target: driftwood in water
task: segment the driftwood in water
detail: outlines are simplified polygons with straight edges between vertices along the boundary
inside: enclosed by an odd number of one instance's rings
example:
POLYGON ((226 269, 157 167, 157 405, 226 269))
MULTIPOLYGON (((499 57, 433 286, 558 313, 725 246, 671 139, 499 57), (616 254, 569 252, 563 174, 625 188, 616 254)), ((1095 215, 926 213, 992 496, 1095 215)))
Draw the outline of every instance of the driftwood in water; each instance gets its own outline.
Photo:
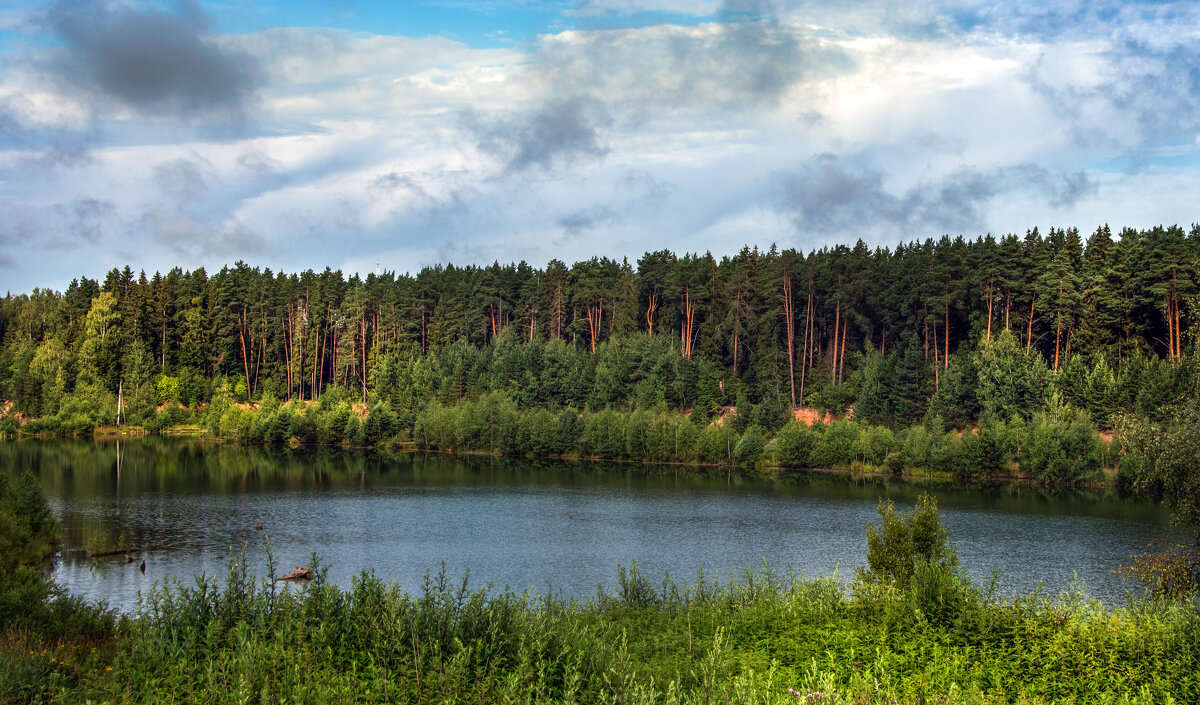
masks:
POLYGON ((173 542, 175 543, 149 545, 141 548, 135 546, 123 548, 101 551, 90 554, 90 558, 97 558, 121 555, 129 556, 129 554, 153 551, 167 550, 172 547, 177 545, 183 542, 173 542))
POLYGON ((288 581, 313 580, 314 574, 312 567, 301 567, 297 566, 292 571, 277 579, 277 581, 288 581))

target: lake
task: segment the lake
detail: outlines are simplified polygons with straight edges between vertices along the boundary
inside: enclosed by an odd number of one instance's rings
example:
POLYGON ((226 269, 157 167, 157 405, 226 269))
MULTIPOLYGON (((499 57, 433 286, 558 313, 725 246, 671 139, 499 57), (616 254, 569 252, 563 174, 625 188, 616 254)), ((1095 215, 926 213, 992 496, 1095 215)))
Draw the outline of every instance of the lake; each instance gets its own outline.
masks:
POLYGON ((866 559, 865 523, 875 518, 880 497, 907 511, 922 490, 936 496, 953 545, 972 579, 986 583, 996 573, 1001 594, 1060 593, 1081 580, 1085 594, 1116 606, 1138 585, 1114 575, 1113 569, 1158 536, 1181 537, 1162 508, 1147 499, 1094 490, 1049 490, 1030 485, 969 488, 820 473, 790 473, 776 480, 744 478, 721 469, 552 461, 453 455, 391 454, 333 449, 298 449, 231 446, 183 438, 150 437, 119 441, 39 440, 0 443, 0 468, 14 476, 27 469, 38 477, 64 532, 64 550, 54 575, 71 592, 132 612, 140 592, 169 577, 191 582, 196 575, 224 575, 227 556, 244 548, 256 573, 266 575, 264 540, 268 536, 282 572, 305 563, 314 551, 329 568, 329 579, 344 587, 364 569, 411 592, 443 564, 455 580, 470 571, 470 585, 587 597, 616 584, 617 567, 634 562, 657 585, 666 572, 677 581, 695 582, 701 568, 709 579, 764 566, 849 580, 866 559), (135 561, 87 558, 87 549, 109 548, 171 543, 170 549, 140 554, 135 561))

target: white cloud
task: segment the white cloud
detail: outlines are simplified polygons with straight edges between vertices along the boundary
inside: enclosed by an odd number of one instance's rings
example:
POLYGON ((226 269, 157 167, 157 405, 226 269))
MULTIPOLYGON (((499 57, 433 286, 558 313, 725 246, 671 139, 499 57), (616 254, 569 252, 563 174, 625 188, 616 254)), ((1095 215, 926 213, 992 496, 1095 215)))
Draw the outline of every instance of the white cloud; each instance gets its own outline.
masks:
MULTIPOLYGON (((1135 52, 1103 33, 1069 38, 970 30, 949 41, 938 31, 885 33, 878 27, 928 20, 923 13, 879 19, 872 34, 819 26, 835 10, 807 6, 760 22, 566 32, 543 36, 530 51, 479 49, 441 38, 407 39, 325 29, 282 29, 210 38, 224 52, 252 57, 263 72, 255 123, 245 135, 214 137, 124 112, 98 114, 79 98, 38 83, 32 68, 5 69, 0 82, 0 211, 5 217, 4 244, 84 232, 71 256, 53 261, 27 246, 4 273, 22 287, 62 284, 124 255, 136 266, 218 266, 239 258, 290 269, 332 265, 373 272, 375 260, 404 271, 451 258, 457 263, 628 255, 633 261, 646 249, 737 251, 744 243, 816 246, 868 234, 881 245, 958 228, 968 235, 1022 230, 1038 223, 1092 227, 1099 218, 1120 227, 1153 212, 1155 222, 1191 222, 1197 171, 1185 163, 1198 147, 1186 109, 1152 124, 1142 110, 1162 97, 1173 107, 1193 105, 1178 79, 1187 66, 1171 58, 1194 38, 1135 52), (54 161, 56 144, 87 150, 67 168, 28 169, 29 164, 54 161), (1112 163, 1134 152, 1153 162, 1133 175, 1114 173, 1112 163), (845 178, 843 200, 825 182, 845 178), (1177 166, 1162 166, 1168 145, 1177 166)), ((615 0, 592 5, 619 13, 633 9, 615 0)))

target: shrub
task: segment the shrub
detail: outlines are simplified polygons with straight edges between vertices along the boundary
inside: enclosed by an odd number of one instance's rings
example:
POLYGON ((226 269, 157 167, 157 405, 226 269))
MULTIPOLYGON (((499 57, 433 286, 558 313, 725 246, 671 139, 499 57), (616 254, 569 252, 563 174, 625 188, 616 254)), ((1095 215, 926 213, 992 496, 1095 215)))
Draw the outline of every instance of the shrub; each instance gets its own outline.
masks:
POLYGON ((696 457, 703 462, 712 463, 727 463, 731 458, 735 435, 732 429, 722 423, 716 422, 707 426, 701 430, 696 442, 696 457))
POLYGON ((160 375, 156 384, 156 400, 157 404, 162 405, 172 404, 178 401, 180 397, 180 383, 178 378, 172 376, 160 375))
POLYGON ((1127 454, 1121 457, 1118 465, 1116 481, 1119 488, 1128 490, 1133 488, 1140 472, 1141 462, 1139 457, 1127 454))
POLYGON ((951 461, 954 474, 961 478, 972 479, 985 475, 985 451, 983 443, 980 437, 970 433, 965 434, 949 444, 951 461))
POLYGON ((22 434, 33 436, 58 432, 60 424, 57 416, 47 416, 47 417, 31 419, 25 423, 22 429, 22 434))
POLYGON ((556 420, 556 425, 553 443, 553 451, 559 453, 568 453, 576 451, 582 423, 580 419, 578 410, 569 405, 559 413, 556 420))
POLYGON ((303 443, 308 444, 316 443, 318 439, 318 430, 315 409, 311 407, 303 411, 292 416, 288 435, 303 443))
MULTIPOLYGON (((73 637, 94 637, 110 634, 114 623, 112 613, 69 596, 48 577, 47 570, 60 543, 60 530, 34 476, 26 471, 15 485, 0 472, 0 567, 0 630, 7 631, 14 626, 18 628, 8 634, 32 632, 48 639, 55 639, 68 634, 73 637)), ((0 666, 4 665, 4 650, 0 648, 0 666)), ((9 694, 0 689, 0 699, 9 694)))
POLYGON ((174 405, 169 405, 157 412, 145 422, 144 427, 148 432, 155 433, 160 433, 178 424, 185 423, 187 416, 184 410, 174 405))
POLYGON ((932 444, 932 439, 928 430, 922 426, 915 426, 901 432, 900 447, 900 452, 905 466, 911 468, 927 468, 930 463, 930 455, 932 444))
POLYGON ((1093 479, 1101 473, 1104 451, 1103 443, 1097 434, 1096 429, 1086 412, 1078 412, 1069 427, 1063 431, 1063 444, 1068 460, 1067 481, 1077 481, 1093 479))
POLYGON ((886 472, 893 475, 901 475, 905 469, 905 462, 904 457, 899 451, 892 451, 886 456, 883 464, 886 472))
POLYGON ((1047 413, 1036 414, 1030 427, 1027 457, 1029 469, 1033 477, 1049 482, 1075 482, 1093 478, 1100 472, 1103 447, 1086 412, 1079 412, 1069 425, 1047 413))
POLYGON ((854 460, 853 445, 859 431, 858 425, 850 421, 835 421, 825 430, 821 452, 816 454, 817 466, 822 467, 849 466, 854 460))
POLYGON ((893 584, 904 589, 912 579, 919 565, 933 564, 955 571, 958 566, 957 554, 948 542, 948 532, 940 520, 935 499, 927 494, 921 494, 912 512, 906 515, 897 513, 892 502, 880 502, 878 508, 882 524, 877 528, 873 521, 867 525, 868 569, 859 569, 858 576, 868 582, 893 584))
POLYGON ((372 408, 362 426, 362 437, 367 445, 376 445, 396 434, 400 429, 398 418, 387 402, 381 402, 372 408))
POLYGON ((753 465, 761 458, 764 448, 764 436, 762 428, 756 424, 748 427, 734 449, 734 454, 738 462, 748 465, 753 465))
POLYGON ((343 431, 343 443, 353 446, 359 446, 363 444, 363 440, 362 425, 357 415, 351 412, 347 417, 345 427, 343 431))
POLYGON ((819 439, 816 433, 811 429, 795 421, 790 421, 780 430, 773 443, 776 460, 779 464, 788 467, 811 467, 813 451, 819 439))
POLYGON ((1172 544, 1160 539, 1157 550, 1133 556, 1128 564, 1122 565, 1119 571, 1134 578, 1150 588, 1152 596, 1185 599, 1200 592, 1200 548, 1194 545, 1172 544))

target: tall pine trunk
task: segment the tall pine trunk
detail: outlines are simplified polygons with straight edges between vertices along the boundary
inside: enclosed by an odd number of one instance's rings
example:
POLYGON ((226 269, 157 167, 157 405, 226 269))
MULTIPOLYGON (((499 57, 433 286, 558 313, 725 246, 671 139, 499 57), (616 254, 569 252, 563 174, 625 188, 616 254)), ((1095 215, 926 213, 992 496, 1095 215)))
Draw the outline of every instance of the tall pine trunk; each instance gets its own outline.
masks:
POLYGON ((657 295, 653 290, 648 293, 647 309, 645 316, 647 324, 648 335, 653 336, 654 322, 655 314, 659 304, 657 295))
POLYGON ((783 288, 783 299, 788 360, 789 364, 789 380, 791 404, 792 409, 796 408, 796 398, 794 364, 794 318, 791 275, 785 270, 782 284, 783 288))
POLYGON ((949 297, 947 293, 947 299, 945 305, 945 331, 944 336, 945 344, 943 360, 944 369, 948 369, 949 347, 950 320, 949 313, 950 306, 949 297))
POLYGON ((804 345, 801 358, 802 362, 800 397, 802 404, 804 399, 804 395, 807 369, 811 367, 810 352, 813 313, 812 309, 813 297, 813 285, 810 279, 810 284, 806 306, 806 315, 804 345))
POLYGON ((1032 338, 1032 329, 1034 321, 1036 297, 1031 302, 1030 312, 1027 327, 1027 350, 1031 350, 1032 338))

